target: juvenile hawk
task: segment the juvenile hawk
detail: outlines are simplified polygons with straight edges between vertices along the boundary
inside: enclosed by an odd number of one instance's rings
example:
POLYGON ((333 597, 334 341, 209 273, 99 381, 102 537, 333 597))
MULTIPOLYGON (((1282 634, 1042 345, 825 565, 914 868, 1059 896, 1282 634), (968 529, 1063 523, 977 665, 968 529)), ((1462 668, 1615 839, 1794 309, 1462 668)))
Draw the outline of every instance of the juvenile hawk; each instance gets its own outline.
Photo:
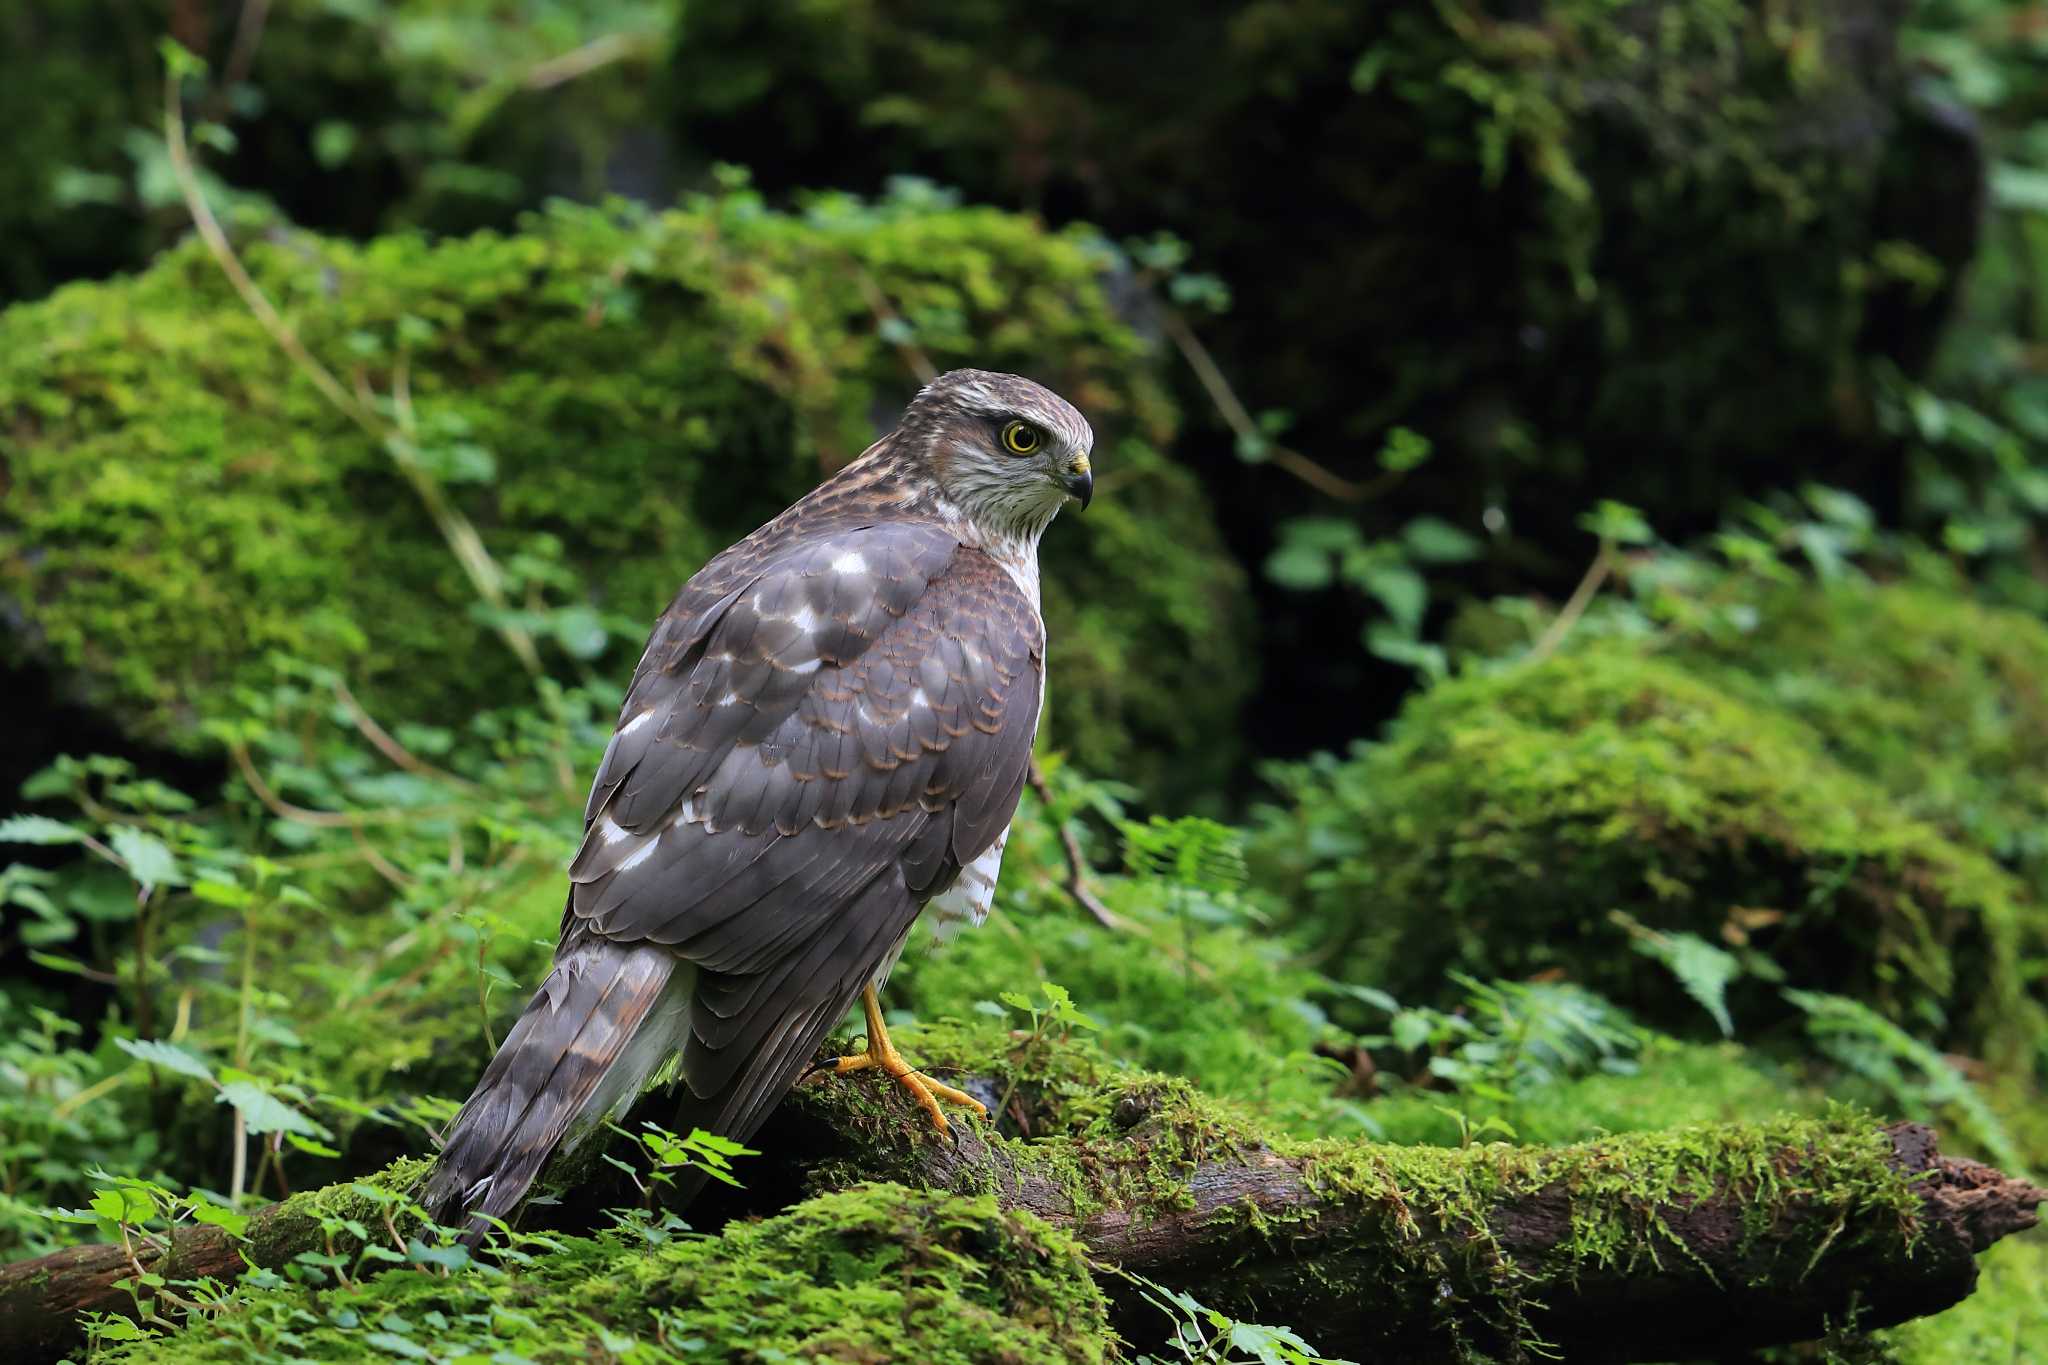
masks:
POLYGON ((961 369, 939 377, 917 394, 894 431, 795 505, 713 559, 686 583, 655 625, 592 787, 552 971, 523 1012, 451 1127, 424 1198, 439 1214, 509 1215, 557 1148, 584 1139, 680 1052, 681 1132, 696 1126, 743 1142, 760 1127, 856 996, 866 1009, 868 1049, 839 1068, 878 1067, 906 1087, 944 1130, 937 1099, 980 1108, 968 1095, 914 1074, 889 1042, 876 996, 922 908, 978 924, 985 916, 1032 749, 1045 683, 1036 546, 1066 498, 1090 499, 1092 430, 1072 405, 1018 376, 961 369))

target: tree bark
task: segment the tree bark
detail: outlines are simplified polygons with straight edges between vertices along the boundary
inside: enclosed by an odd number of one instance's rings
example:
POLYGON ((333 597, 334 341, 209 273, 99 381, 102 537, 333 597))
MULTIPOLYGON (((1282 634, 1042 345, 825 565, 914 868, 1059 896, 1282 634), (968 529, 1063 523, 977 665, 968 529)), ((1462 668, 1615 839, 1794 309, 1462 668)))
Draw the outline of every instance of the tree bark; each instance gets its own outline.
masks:
MULTIPOLYGON (((870 1178, 996 1197, 1073 1231, 1094 1256, 1127 1339, 1157 1339, 1163 1326, 1129 1274, 1181 1291, 1242 1320, 1294 1325, 1327 1354, 1428 1360, 1474 1351, 1502 1360, 1532 1359, 1539 1347, 1575 1361, 1651 1360, 1811 1339, 1846 1321, 1873 1328, 1938 1311, 1964 1298, 1976 1283, 1975 1253, 2033 1224, 2046 1192, 1973 1161, 1942 1156, 1924 1126, 1795 1120, 1621 1136, 1567 1148, 1410 1148, 1358 1142, 1269 1140, 1179 1083, 1144 1077, 1063 1101, 1071 1116, 1062 1132, 1042 1099, 1004 1109, 1042 1135, 1029 1141, 956 1122, 951 1140, 937 1138, 905 1103, 872 1083, 829 1080, 802 1086, 771 1127, 776 1147, 750 1171, 740 1211, 767 1212, 792 1202, 791 1166, 809 1194, 870 1178)), ((0 1359, 52 1361, 80 1341, 80 1314, 129 1311, 130 1254, 119 1246, 87 1246, 0 1268, 0 1359)), ((350 1249, 333 1231, 339 1217, 380 1228, 381 1216, 342 1185, 263 1209, 240 1244, 211 1228, 187 1228, 163 1246, 136 1246, 140 1267, 173 1279, 236 1276, 244 1263, 278 1268, 303 1250, 350 1249)), ((407 1161, 371 1179, 389 1189, 409 1188, 425 1166, 407 1161)), ((701 1227, 718 1211, 710 1199, 691 1212, 701 1227)))
MULTIPOLYGON (((1938 1312, 1966 1298, 1978 1280, 1975 1256, 2005 1236, 2033 1227, 2048 1192, 1973 1160, 1940 1155, 1931 1128, 1904 1123, 1856 1131, 1787 1124, 1782 1139, 1752 1124, 1623 1137, 1558 1150, 1487 1148, 1443 1154, 1420 1169, 1399 1159, 1416 1151, 1361 1143, 1334 1154, 1343 1171, 1375 1170, 1385 1183, 1368 1190, 1330 1175, 1331 1149, 1318 1143, 1294 1152, 1239 1146, 1177 1169, 1171 1196, 1076 1210, 1072 1169, 1114 1170, 1119 1160, 1101 1139, 1065 1139, 1075 1149, 1046 1155, 961 1130, 954 1141, 877 1144, 862 1152, 869 1174, 964 1193, 993 1190, 1001 1201, 1070 1228, 1105 1267, 1131 1271, 1248 1321, 1294 1325, 1324 1352, 1356 1359, 1458 1359, 1471 1350, 1498 1360, 1644 1361, 1699 1357, 1819 1338, 1840 1325, 1872 1330, 1938 1312), (1429 1187, 1447 1179, 1480 1196, 1460 1213, 1429 1187)), ((1126 1337, 1140 1341, 1158 1336, 1158 1316, 1127 1283, 1106 1277, 1126 1337)), ((1126 1143, 1145 1154, 1151 1117, 1125 1109, 1126 1143)), ((825 1166, 829 1181, 850 1173, 825 1166)))

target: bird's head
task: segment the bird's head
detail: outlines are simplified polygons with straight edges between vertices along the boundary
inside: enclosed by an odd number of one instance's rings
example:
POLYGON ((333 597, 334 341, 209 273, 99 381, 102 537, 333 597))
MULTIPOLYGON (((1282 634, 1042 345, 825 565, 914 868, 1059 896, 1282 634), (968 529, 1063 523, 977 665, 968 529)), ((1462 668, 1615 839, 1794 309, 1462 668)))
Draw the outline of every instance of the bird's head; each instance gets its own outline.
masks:
POLYGON ((1068 497, 1078 498, 1085 510, 1092 496, 1092 427, 1071 404, 1037 383, 1012 374, 964 369, 944 373, 926 385, 908 407, 899 426, 899 436, 924 458, 944 495, 978 524, 1034 537, 1046 527, 1068 497))

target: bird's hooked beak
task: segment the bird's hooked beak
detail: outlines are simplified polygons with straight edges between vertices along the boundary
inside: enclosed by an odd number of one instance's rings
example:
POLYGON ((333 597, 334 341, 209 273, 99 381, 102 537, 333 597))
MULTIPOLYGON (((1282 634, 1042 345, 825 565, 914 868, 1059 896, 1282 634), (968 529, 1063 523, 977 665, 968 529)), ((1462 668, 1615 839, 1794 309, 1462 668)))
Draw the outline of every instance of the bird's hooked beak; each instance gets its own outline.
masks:
POLYGON ((1068 494, 1079 500, 1084 512, 1092 501, 1093 479, 1090 458, 1087 453, 1078 453, 1069 462, 1063 485, 1068 494))

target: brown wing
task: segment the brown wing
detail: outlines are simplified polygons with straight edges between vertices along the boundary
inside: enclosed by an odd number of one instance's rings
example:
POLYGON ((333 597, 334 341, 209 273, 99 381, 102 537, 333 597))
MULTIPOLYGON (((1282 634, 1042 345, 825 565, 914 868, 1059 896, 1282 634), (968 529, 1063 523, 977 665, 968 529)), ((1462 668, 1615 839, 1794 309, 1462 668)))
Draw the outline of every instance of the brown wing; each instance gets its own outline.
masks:
POLYGON ((687 586, 655 631, 593 789, 564 926, 623 942, 656 941, 698 968, 681 1073, 695 1099, 686 1120, 740 1139, 752 1132, 929 899, 1007 827, 1025 777, 1041 694, 1042 637, 1035 610, 1006 572, 983 553, 924 523, 883 522, 833 529, 752 552, 739 572, 717 560, 687 586))

